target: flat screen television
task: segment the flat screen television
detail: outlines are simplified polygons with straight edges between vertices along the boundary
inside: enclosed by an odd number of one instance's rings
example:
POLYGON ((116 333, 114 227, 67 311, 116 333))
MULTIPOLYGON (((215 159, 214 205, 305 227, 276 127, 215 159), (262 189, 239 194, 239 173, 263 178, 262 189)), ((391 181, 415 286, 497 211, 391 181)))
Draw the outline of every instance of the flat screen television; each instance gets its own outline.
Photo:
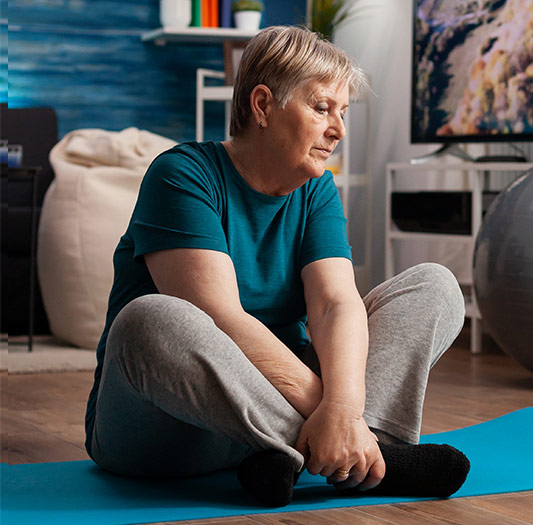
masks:
POLYGON ((533 141, 533 0, 414 0, 411 120, 411 143, 452 143, 498 141, 533 141))

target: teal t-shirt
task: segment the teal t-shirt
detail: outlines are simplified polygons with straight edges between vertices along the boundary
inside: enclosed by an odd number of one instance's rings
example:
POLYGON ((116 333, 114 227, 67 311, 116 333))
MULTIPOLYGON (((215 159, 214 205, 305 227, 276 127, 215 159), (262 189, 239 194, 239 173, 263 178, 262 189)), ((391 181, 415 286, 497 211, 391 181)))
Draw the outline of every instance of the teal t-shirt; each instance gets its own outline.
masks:
POLYGON ((181 144, 159 155, 150 166, 142 182, 136 205, 126 232, 120 240, 113 257, 114 281, 110 295, 105 328, 97 349, 97 365, 94 385, 89 398, 86 417, 87 445, 89 451, 93 426, 97 394, 103 365, 107 335, 114 319, 123 307, 137 297, 158 292, 144 262, 144 254, 174 248, 197 248, 219 251, 229 255, 235 267, 241 303, 245 311, 258 319, 296 353, 309 342, 304 328, 307 320, 301 271, 311 261, 331 257, 345 257, 351 260, 351 249, 347 242, 346 223, 340 198, 331 173, 327 170, 321 178, 311 180, 288 195, 277 197, 266 195, 251 188, 239 174, 222 144, 213 142, 200 143, 190 142, 181 144))

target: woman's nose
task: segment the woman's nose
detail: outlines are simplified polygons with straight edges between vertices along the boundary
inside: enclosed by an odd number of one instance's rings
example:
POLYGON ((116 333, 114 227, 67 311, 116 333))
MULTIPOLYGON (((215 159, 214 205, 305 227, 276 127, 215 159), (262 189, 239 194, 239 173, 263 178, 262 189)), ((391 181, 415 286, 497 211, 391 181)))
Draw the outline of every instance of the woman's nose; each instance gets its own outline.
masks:
POLYGON ((332 117, 332 121, 329 126, 327 132, 328 137, 335 137, 340 141, 346 134, 346 130, 343 119, 340 114, 332 117))

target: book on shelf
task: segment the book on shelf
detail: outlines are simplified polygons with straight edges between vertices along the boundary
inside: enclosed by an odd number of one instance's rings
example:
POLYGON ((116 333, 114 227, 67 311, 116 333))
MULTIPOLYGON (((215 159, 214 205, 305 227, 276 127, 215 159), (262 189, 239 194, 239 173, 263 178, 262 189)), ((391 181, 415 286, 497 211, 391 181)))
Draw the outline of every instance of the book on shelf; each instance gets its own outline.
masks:
POLYGON ((209 27, 219 27, 219 11, 218 0, 210 0, 211 16, 210 15, 211 26, 209 27))
POLYGON ((209 13, 209 4, 210 0, 201 0, 201 27, 209 27, 209 22, 210 18, 209 13))
POLYGON ((232 0, 192 0, 192 6, 191 27, 215 27, 229 28, 233 27, 232 20, 232 13, 231 8, 232 0))
POLYGON ((202 23, 202 0, 192 0, 192 8, 191 27, 201 27, 202 23))
POLYGON ((232 0, 218 0, 219 4, 219 15, 220 27, 228 28, 232 27, 232 19, 231 4, 232 0))
POLYGON ((218 0, 201 0, 201 27, 219 27, 218 14, 218 0))

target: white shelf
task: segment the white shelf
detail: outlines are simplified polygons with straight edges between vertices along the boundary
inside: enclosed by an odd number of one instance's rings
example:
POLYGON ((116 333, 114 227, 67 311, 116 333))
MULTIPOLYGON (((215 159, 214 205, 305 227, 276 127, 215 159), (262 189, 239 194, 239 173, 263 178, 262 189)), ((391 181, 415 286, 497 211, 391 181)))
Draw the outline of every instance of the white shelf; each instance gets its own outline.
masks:
POLYGON ((141 37, 142 41, 148 42, 152 41, 157 44, 174 43, 192 43, 205 44, 220 43, 226 40, 240 40, 245 41, 250 39, 257 34, 257 31, 246 31, 234 28, 220 28, 190 27, 177 29, 173 29, 169 27, 161 27, 142 34, 141 37))
POLYGON ((463 242, 468 244, 473 242, 474 240, 471 234, 464 235, 458 234, 433 233, 404 231, 400 230, 392 230, 389 233, 389 239, 406 240, 440 241, 446 241, 463 242))
POLYGON ((394 163, 388 163, 389 170, 398 171, 449 171, 524 171, 533 168, 533 163, 515 162, 500 162, 488 163, 466 162, 457 162, 449 163, 441 162, 437 164, 428 162, 424 164, 394 163))
MULTIPOLYGON (((349 174, 348 183, 349 187, 355 187, 359 186, 363 187, 368 184, 366 174, 349 174)), ((345 182, 345 174, 334 174, 334 180, 337 186, 344 186, 345 182)))

